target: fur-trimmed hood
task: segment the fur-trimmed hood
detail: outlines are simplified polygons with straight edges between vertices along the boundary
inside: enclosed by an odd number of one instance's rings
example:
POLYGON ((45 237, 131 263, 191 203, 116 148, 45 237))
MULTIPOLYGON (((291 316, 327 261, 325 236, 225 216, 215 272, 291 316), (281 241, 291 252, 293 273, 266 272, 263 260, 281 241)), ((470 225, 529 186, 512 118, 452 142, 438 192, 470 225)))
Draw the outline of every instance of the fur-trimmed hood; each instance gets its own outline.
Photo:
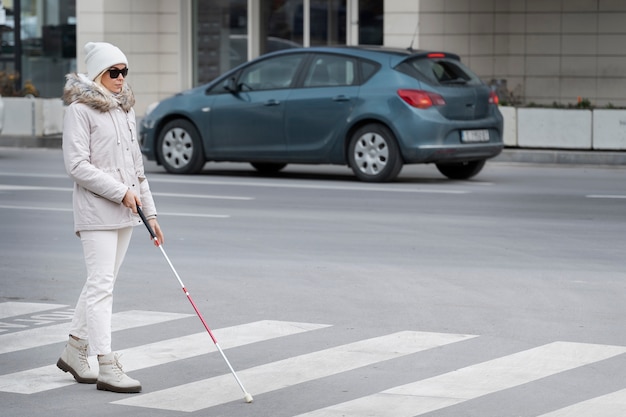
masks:
POLYGON ((88 79, 84 74, 72 73, 66 75, 66 82, 63 94, 63 100, 66 106, 76 101, 87 105, 101 112, 105 112, 121 106, 123 110, 127 112, 134 106, 135 102, 134 94, 126 82, 121 92, 117 94, 110 93, 96 83, 88 79))

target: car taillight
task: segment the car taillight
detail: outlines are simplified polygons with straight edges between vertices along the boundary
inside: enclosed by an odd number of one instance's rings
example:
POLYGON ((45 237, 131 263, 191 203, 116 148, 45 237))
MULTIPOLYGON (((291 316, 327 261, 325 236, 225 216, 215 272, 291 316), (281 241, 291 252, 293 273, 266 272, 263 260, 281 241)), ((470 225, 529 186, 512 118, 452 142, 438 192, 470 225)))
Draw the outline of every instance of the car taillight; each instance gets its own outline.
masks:
POLYGON ((402 89, 398 91, 398 95, 407 103, 411 106, 416 108, 425 109, 429 108, 433 106, 440 106, 446 104, 444 99, 441 95, 423 90, 402 89))
POLYGON ((495 92, 494 91, 490 91, 489 98, 489 104, 493 104, 498 105, 499 103, 499 98, 495 92))

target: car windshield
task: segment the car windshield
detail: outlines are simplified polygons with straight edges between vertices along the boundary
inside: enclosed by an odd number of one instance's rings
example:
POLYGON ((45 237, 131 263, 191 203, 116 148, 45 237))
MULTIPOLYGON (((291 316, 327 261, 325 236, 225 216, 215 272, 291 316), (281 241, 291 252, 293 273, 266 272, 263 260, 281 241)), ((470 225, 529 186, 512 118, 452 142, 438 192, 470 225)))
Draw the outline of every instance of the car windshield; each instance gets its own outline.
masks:
POLYGON ((432 85, 477 85, 481 84, 480 79, 468 68, 459 61, 455 59, 446 57, 442 58, 420 57, 416 57, 402 62, 396 69, 399 71, 432 85))

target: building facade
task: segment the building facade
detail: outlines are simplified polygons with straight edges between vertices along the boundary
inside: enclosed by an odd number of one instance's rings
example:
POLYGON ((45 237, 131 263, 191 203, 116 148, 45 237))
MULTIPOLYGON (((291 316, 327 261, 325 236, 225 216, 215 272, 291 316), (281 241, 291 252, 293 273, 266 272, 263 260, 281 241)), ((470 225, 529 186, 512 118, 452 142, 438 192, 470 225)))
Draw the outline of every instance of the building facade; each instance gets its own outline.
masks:
POLYGON ((137 95, 137 111, 140 115, 149 104, 180 91, 209 81, 235 65, 265 52, 298 45, 353 44, 377 44, 405 48, 443 50, 457 53, 485 82, 492 83, 505 102, 574 105, 581 97, 598 106, 626 106, 626 1, 620 0, 19 0, 5 1, 5 7, 20 5, 22 11, 37 17, 40 28, 29 39, 42 53, 22 50, 21 64, 24 79, 32 79, 44 96, 53 97, 62 90, 64 72, 84 70, 82 45, 89 41, 107 41, 120 46, 128 56, 131 70, 128 80, 137 95), (76 51, 72 57, 67 57, 67 47, 76 51))

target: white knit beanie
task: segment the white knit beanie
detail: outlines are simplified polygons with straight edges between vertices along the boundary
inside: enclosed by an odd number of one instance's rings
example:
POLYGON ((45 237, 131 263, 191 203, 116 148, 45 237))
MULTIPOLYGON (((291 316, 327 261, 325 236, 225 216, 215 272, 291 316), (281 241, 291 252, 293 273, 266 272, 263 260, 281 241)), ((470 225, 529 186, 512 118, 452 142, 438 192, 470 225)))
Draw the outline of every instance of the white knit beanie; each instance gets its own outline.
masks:
POLYGON ((101 72, 115 65, 122 64, 128 65, 127 58, 121 50, 112 44, 103 42, 89 42, 85 44, 84 48, 86 55, 85 61, 87 69, 88 78, 93 81, 101 72))

